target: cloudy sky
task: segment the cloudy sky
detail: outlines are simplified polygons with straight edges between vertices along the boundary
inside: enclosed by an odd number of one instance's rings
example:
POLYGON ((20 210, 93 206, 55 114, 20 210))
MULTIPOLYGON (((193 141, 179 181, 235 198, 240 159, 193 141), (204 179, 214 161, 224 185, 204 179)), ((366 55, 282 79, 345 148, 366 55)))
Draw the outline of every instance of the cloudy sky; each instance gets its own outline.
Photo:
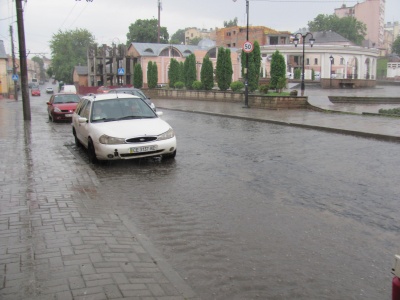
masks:
MULTIPOLYGON (((158 18, 158 0, 93 0, 89 3, 84 0, 23 0, 26 47, 30 57, 37 55, 51 56, 48 44, 54 34, 60 31, 73 30, 77 28, 86 29, 95 36, 96 42, 109 44, 118 42, 125 43, 129 25, 133 23, 138 19, 147 19, 158 18)), ((161 26, 166 27, 170 36, 178 30, 188 27, 207 28, 223 27, 223 22, 232 20, 237 16, 239 25, 246 26, 246 0, 160 0, 162 5, 161 18, 161 26)), ((319 14, 333 14, 335 9, 344 4, 351 6, 364 0, 332 0, 249 0, 249 25, 266 26, 278 30, 290 31, 292 32, 304 27, 319 14)), ((18 39, 17 32, 15 0, 0 0, 0 40, 3 40, 7 53, 11 53, 11 40, 9 32, 10 24, 14 29, 14 41, 18 39)), ((400 0, 386 0, 386 22, 400 21, 400 0)), ((15 41, 15 50, 19 44, 15 41)))

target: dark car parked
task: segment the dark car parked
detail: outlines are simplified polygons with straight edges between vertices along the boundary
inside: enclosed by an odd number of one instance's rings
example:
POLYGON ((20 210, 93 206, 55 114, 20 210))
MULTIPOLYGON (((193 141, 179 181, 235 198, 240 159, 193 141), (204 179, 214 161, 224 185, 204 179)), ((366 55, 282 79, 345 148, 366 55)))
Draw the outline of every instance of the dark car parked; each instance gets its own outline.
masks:
POLYGON ((141 90, 136 88, 131 88, 123 87, 121 88, 117 88, 109 90, 108 93, 122 93, 131 94, 139 97, 145 101, 155 112, 156 110, 156 108, 154 104, 141 90))

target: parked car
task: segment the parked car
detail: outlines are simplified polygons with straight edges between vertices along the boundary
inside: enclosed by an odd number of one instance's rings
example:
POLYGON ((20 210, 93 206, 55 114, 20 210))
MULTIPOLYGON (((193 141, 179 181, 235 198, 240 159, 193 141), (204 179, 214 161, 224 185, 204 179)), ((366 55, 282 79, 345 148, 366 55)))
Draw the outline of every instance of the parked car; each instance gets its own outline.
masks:
POLYGON ((51 87, 47 87, 46 89, 46 93, 49 94, 50 94, 54 93, 54 89, 51 87))
POLYGON ((77 94, 77 91, 75 86, 73 85, 62 85, 60 88, 60 93, 72 93, 77 94))
POLYGON ((100 86, 97 90, 96 92, 99 94, 106 93, 108 93, 110 89, 109 87, 104 86, 100 86))
POLYGON ((96 163, 99 161, 108 160, 134 159, 148 157, 161 156, 164 158, 174 158, 177 150, 177 144, 174 132, 170 125, 166 122, 159 118, 162 114, 151 109, 145 101, 138 97, 130 94, 117 93, 109 93, 90 96, 84 96, 79 103, 72 117, 72 129, 75 140, 77 146, 83 145, 88 151, 89 162, 96 163))
POLYGON ((81 98, 77 94, 71 93, 58 93, 51 96, 49 101, 47 103, 48 119, 54 122, 61 121, 71 121, 73 112, 74 112, 81 98))
POLYGON ((41 95, 39 87, 35 86, 34 85, 31 89, 31 96, 39 96, 41 95))
POLYGON ((134 88, 126 88, 122 87, 124 88, 117 88, 109 90, 108 93, 122 93, 131 94, 139 97, 145 101, 155 112, 156 110, 156 108, 154 104, 140 89, 134 88))

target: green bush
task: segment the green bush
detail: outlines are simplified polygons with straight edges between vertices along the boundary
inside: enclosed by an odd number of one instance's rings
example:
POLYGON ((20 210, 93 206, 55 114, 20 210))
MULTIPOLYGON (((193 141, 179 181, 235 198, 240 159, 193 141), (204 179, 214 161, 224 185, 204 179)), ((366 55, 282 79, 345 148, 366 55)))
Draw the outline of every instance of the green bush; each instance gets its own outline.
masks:
POLYGON ((268 86, 270 85, 264 84, 262 85, 260 85, 259 88, 259 92, 265 94, 267 94, 270 87, 268 86))
POLYGON ((239 81, 235 81, 230 84, 230 88, 231 88, 233 92, 240 92, 244 87, 244 86, 243 82, 239 81))
POLYGON ((179 81, 177 81, 174 86, 176 89, 182 89, 186 86, 185 85, 183 82, 179 81))
POLYGON ((294 79, 300 79, 301 77, 301 70, 302 69, 299 68, 295 69, 294 74, 294 79))
POLYGON ((400 108, 394 108, 392 109, 379 109, 379 113, 381 114, 397 116, 400 116, 400 108))
POLYGON ((194 90, 201 90, 203 89, 203 85, 201 81, 197 81, 197 80, 193 82, 192 87, 194 90))

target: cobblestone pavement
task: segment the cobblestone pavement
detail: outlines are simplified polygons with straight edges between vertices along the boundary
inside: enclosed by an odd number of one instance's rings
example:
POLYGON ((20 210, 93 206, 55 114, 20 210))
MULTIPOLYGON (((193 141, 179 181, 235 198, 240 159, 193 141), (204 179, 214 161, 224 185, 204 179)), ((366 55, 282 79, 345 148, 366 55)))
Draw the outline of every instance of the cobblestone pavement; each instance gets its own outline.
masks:
POLYGON ((130 220, 124 212, 111 209, 110 200, 97 193, 98 182, 94 173, 88 164, 76 159, 65 145, 65 140, 72 140, 57 134, 43 119, 43 112, 38 118, 34 98, 32 98, 32 122, 23 121, 21 101, 0 99, 0 149, 2 153, 0 162, 0 299, 56 299, 60 300, 77 299, 160 299, 165 300, 196 299, 194 292, 163 258, 144 235, 135 227, 134 220, 130 220))
MULTIPOLYGON (((121 299, 160 299, 164 300, 197 299, 193 291, 165 260, 153 245, 135 226, 135 220, 129 219, 125 213, 112 208, 109 200, 97 192, 98 182, 94 173, 88 164, 74 157, 64 143, 72 138, 60 135, 43 120, 43 113, 38 114, 39 106, 31 98, 32 122, 23 121, 21 101, 0 99, 0 188, 0 299, 121 299)), ((252 119, 286 125, 339 132, 400 142, 400 118, 391 118, 294 110, 290 111, 269 111, 257 109, 245 109, 239 104, 199 101, 154 99, 155 104, 160 108, 181 110, 252 119)), ((313 105, 330 106, 323 94, 313 95, 313 105)), ((342 111, 349 107, 341 106, 342 111)), ((398 88, 391 93, 397 94, 398 88)))

